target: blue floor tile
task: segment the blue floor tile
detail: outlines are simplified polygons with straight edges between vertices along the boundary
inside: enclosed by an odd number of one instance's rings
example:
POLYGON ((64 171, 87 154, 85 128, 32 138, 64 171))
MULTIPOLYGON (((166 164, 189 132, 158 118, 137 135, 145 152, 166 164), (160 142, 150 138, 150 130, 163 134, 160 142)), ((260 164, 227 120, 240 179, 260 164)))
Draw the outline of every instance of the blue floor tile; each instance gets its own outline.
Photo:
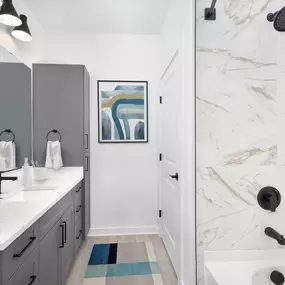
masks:
POLYGON ((94 244, 92 251, 89 262, 89 265, 93 265, 108 264, 109 255, 110 249, 110 244, 96 244, 95 246, 94 244))
POLYGON ((114 264, 108 265, 107 270, 107 277, 125 276, 136 275, 152 275, 152 272, 151 267, 149 262, 142 262, 138 263, 128 263, 114 264))

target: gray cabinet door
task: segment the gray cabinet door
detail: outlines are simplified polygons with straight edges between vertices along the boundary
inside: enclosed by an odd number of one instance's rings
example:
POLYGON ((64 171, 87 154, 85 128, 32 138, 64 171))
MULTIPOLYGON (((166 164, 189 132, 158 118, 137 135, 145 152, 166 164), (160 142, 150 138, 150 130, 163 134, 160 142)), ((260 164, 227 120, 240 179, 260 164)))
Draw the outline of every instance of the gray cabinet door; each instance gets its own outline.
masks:
MULTIPOLYGON (((33 79, 34 111, 33 115, 34 125, 34 159, 39 161, 42 166, 45 162, 47 140, 46 139, 47 133, 53 129, 57 129, 61 134, 62 138, 61 142, 63 162, 64 166, 83 166, 84 150, 84 66, 80 65, 67 65, 45 64, 33 64, 33 79)), ((59 135, 50 135, 49 140, 59 140, 59 135)))
POLYGON ((74 256, 74 209, 73 205, 68 208, 68 209, 62 217, 62 223, 64 226, 65 235, 63 248, 61 249, 62 255, 61 265, 62 279, 62 283, 63 285, 68 276, 68 274, 72 265, 74 256))
POLYGON ((76 255, 82 243, 83 235, 82 220, 79 220, 75 226, 74 243, 75 241, 75 253, 76 255))
POLYGON ((90 150, 90 76, 86 68, 84 68, 84 150, 85 152, 89 152, 90 150))
POLYGON ((40 285, 61 285, 60 281, 61 273, 60 275, 61 263, 60 249, 62 238, 62 234, 61 236, 62 231, 60 226, 62 221, 60 219, 55 225, 49 232, 42 241, 39 248, 40 250, 40 285))
POLYGON ((91 210, 90 207, 90 153, 86 153, 84 159, 85 157, 84 176, 84 192, 83 207, 84 211, 83 228, 83 239, 87 239, 86 238, 90 229, 90 225, 91 221, 90 216, 91 215, 90 210, 91 210))

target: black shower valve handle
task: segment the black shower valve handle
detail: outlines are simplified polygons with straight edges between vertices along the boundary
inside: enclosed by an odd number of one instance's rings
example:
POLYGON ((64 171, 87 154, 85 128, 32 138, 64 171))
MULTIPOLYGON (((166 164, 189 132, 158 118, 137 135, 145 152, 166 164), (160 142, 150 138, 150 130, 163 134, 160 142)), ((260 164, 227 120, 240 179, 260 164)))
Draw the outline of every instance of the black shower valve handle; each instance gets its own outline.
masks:
POLYGON ((262 188, 259 192, 257 196, 257 200, 260 206, 265 210, 272 211, 270 212, 275 212, 281 202, 281 195, 279 191, 276 188, 269 186, 262 188))

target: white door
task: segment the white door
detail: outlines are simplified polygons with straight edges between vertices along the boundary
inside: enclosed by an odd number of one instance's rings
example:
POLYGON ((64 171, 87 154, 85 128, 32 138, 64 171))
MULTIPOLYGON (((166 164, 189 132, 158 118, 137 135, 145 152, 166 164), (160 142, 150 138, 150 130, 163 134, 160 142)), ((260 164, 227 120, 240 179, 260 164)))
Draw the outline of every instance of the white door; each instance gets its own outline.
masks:
POLYGON ((180 266, 181 221, 181 196, 179 183, 180 179, 179 174, 179 168, 181 148, 181 138, 182 98, 182 67, 179 55, 177 52, 171 63, 161 80, 162 103, 161 122, 160 148, 162 155, 160 174, 160 199, 162 214, 159 225, 160 233, 177 274, 179 276, 180 266))

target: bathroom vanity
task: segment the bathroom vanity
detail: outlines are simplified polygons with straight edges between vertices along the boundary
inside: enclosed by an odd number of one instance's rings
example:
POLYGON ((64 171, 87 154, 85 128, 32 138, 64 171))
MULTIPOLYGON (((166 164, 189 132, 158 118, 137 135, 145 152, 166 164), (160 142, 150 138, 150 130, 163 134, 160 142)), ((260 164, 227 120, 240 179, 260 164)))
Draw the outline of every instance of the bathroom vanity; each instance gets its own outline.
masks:
POLYGON ((67 167, 53 173, 48 183, 57 187, 53 190, 48 190, 28 191, 22 190, 13 192, 6 199, 0 200, 0 285, 60 285, 64 284, 83 239, 83 225, 85 218, 83 200, 84 194, 83 167, 67 167))
MULTIPOLYGON (((2 193, 0 199, 0 285, 64 285, 77 253, 90 228, 90 76, 85 66, 81 65, 57 64, 34 64, 32 70, 0 46, 0 72, 1 76, 0 117, 0 167, 1 175, 10 176, 14 181, 0 181, 2 188, 2 193), (25 158, 35 166, 45 166, 48 141, 59 141, 63 163, 64 167, 58 171, 42 169, 49 172, 49 179, 34 185, 29 189, 24 189, 22 185, 22 170, 6 172, 22 166, 25 158)), ((40 168, 34 168, 34 174, 41 173, 40 168)), ((33 175, 38 180, 39 176, 33 175)))

